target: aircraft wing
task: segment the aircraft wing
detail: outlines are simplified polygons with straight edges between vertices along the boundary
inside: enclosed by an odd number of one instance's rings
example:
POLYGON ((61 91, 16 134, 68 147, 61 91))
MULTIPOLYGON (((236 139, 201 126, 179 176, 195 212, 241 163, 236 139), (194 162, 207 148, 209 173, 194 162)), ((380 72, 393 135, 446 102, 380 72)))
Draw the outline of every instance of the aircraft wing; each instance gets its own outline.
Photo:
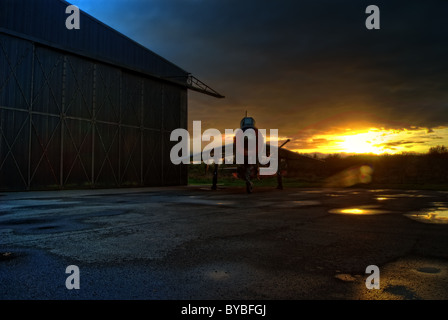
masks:
MULTIPOLYGON (((302 154, 283 148, 284 144, 279 147, 270 145, 266 143, 265 148, 266 156, 270 156, 271 152, 277 151, 279 159, 292 160, 308 160, 315 161, 324 162, 324 160, 314 158, 310 156, 302 154)), ((232 163, 235 159, 235 154, 236 152, 235 145, 232 143, 222 146, 222 153, 219 158, 223 160, 223 163, 226 158, 225 153, 226 148, 231 151, 233 155, 229 159, 232 163)), ((190 163, 195 164, 194 159, 197 158, 203 161, 202 156, 202 151, 201 153, 191 154, 188 157, 190 163)), ((214 156, 214 149, 203 150, 212 156, 214 156)), ((211 164, 212 163, 206 163, 211 164)))
MULTIPOLYGON (((199 163, 203 161, 207 164, 209 164, 213 163, 212 159, 210 162, 212 163, 209 163, 205 161, 204 160, 202 156, 204 154, 210 154, 211 157, 215 156, 214 155, 214 149, 207 149, 202 152, 194 153, 192 153, 188 156, 187 156, 180 158, 183 161, 187 160, 192 164, 201 164, 199 163), (200 162, 195 162, 195 159, 200 159, 200 162)), ((225 152, 226 148, 230 148, 227 150, 232 150, 232 154, 233 154, 229 159, 229 161, 233 161, 234 155, 234 146, 232 142, 231 144, 223 145, 222 148, 222 154, 220 155, 220 159, 224 162, 226 158, 225 152)))
POLYGON ((268 156, 270 155, 270 151, 272 151, 276 150, 278 154, 279 159, 292 160, 304 160, 304 159, 322 162, 324 162, 323 160, 314 158, 310 156, 302 154, 286 149, 282 147, 277 147, 266 144, 266 148, 268 156))

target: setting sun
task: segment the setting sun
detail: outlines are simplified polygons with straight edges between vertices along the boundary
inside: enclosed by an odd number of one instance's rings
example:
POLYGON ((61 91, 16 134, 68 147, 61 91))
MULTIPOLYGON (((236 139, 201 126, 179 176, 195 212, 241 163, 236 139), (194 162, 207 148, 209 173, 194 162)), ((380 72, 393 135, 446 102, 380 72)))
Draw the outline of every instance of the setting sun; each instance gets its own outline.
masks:
POLYGON ((336 153, 357 154, 397 154, 405 152, 425 153, 428 152, 429 148, 438 144, 448 142, 448 128, 442 127, 431 130, 423 128, 399 129, 388 129, 370 128, 363 130, 355 130, 347 129, 331 134, 314 135, 306 142, 307 148, 303 148, 298 152, 309 153, 319 152, 326 154, 336 153))
POLYGON ((369 132, 350 135, 339 137, 344 142, 340 142, 340 147, 347 153, 368 153, 379 154, 384 152, 383 146, 378 145, 376 141, 380 139, 381 133, 379 132, 373 132, 369 131, 369 132))

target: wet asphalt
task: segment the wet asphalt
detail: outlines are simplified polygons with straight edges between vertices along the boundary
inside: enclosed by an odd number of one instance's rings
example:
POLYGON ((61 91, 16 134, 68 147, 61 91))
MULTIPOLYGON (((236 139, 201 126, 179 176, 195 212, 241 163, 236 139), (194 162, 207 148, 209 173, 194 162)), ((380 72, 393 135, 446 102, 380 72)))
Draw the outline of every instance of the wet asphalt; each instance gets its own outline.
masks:
POLYGON ((118 299, 125 300, 323 300, 448 300, 448 191, 357 189, 315 189, 287 188, 282 191, 267 187, 256 188, 250 196, 240 187, 221 187, 214 192, 208 186, 187 186, 181 187, 0 193, 0 300, 63 300, 67 299, 100 300, 118 299), (79 268, 79 289, 68 289, 66 268, 72 264, 79 268), (368 289, 366 268, 372 264, 379 268, 379 289, 368 289))

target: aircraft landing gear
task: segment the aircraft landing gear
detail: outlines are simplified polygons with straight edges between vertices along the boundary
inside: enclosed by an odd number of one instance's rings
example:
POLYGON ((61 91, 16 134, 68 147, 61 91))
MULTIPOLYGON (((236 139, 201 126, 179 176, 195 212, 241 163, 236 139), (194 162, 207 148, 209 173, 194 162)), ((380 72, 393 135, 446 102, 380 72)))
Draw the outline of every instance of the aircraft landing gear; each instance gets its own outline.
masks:
POLYGON ((213 183, 211 189, 213 190, 217 190, 218 171, 218 164, 214 164, 213 180, 212 183, 213 183))
POLYGON ((277 189, 282 190, 283 190, 282 177, 281 172, 279 171, 277 171, 277 189))
POLYGON ((250 166, 246 166, 245 169, 245 176, 246 186, 246 190, 248 194, 252 193, 253 189, 253 184, 250 180, 251 175, 251 171, 250 166))
POLYGON ((248 194, 252 193, 253 189, 253 183, 250 181, 246 181, 246 190, 248 194))

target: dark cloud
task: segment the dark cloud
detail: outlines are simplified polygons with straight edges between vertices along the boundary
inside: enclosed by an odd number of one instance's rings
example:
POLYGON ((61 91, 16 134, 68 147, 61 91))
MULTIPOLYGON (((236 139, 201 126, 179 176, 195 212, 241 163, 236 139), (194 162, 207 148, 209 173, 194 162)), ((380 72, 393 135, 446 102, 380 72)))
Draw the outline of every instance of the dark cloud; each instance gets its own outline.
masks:
POLYGON ((191 0, 116 0, 88 2, 79 0, 91 14, 190 72, 227 97, 223 101, 195 93, 190 94, 190 120, 201 120, 219 129, 236 127, 247 109, 262 128, 279 128, 283 136, 303 137, 347 127, 371 126, 389 128, 409 128, 413 126, 429 129, 448 125, 448 46, 447 1, 438 0, 418 1, 375 1, 381 12, 381 29, 368 31, 365 27, 365 9, 372 2, 363 0, 341 1, 322 0, 310 1, 227 0, 223 1, 191 0))
POLYGON ((412 145, 419 144, 423 144, 426 142, 424 141, 420 141, 414 140, 416 141, 408 140, 397 140, 397 141, 381 143, 382 144, 375 144, 372 146, 379 147, 390 148, 394 147, 412 145))

